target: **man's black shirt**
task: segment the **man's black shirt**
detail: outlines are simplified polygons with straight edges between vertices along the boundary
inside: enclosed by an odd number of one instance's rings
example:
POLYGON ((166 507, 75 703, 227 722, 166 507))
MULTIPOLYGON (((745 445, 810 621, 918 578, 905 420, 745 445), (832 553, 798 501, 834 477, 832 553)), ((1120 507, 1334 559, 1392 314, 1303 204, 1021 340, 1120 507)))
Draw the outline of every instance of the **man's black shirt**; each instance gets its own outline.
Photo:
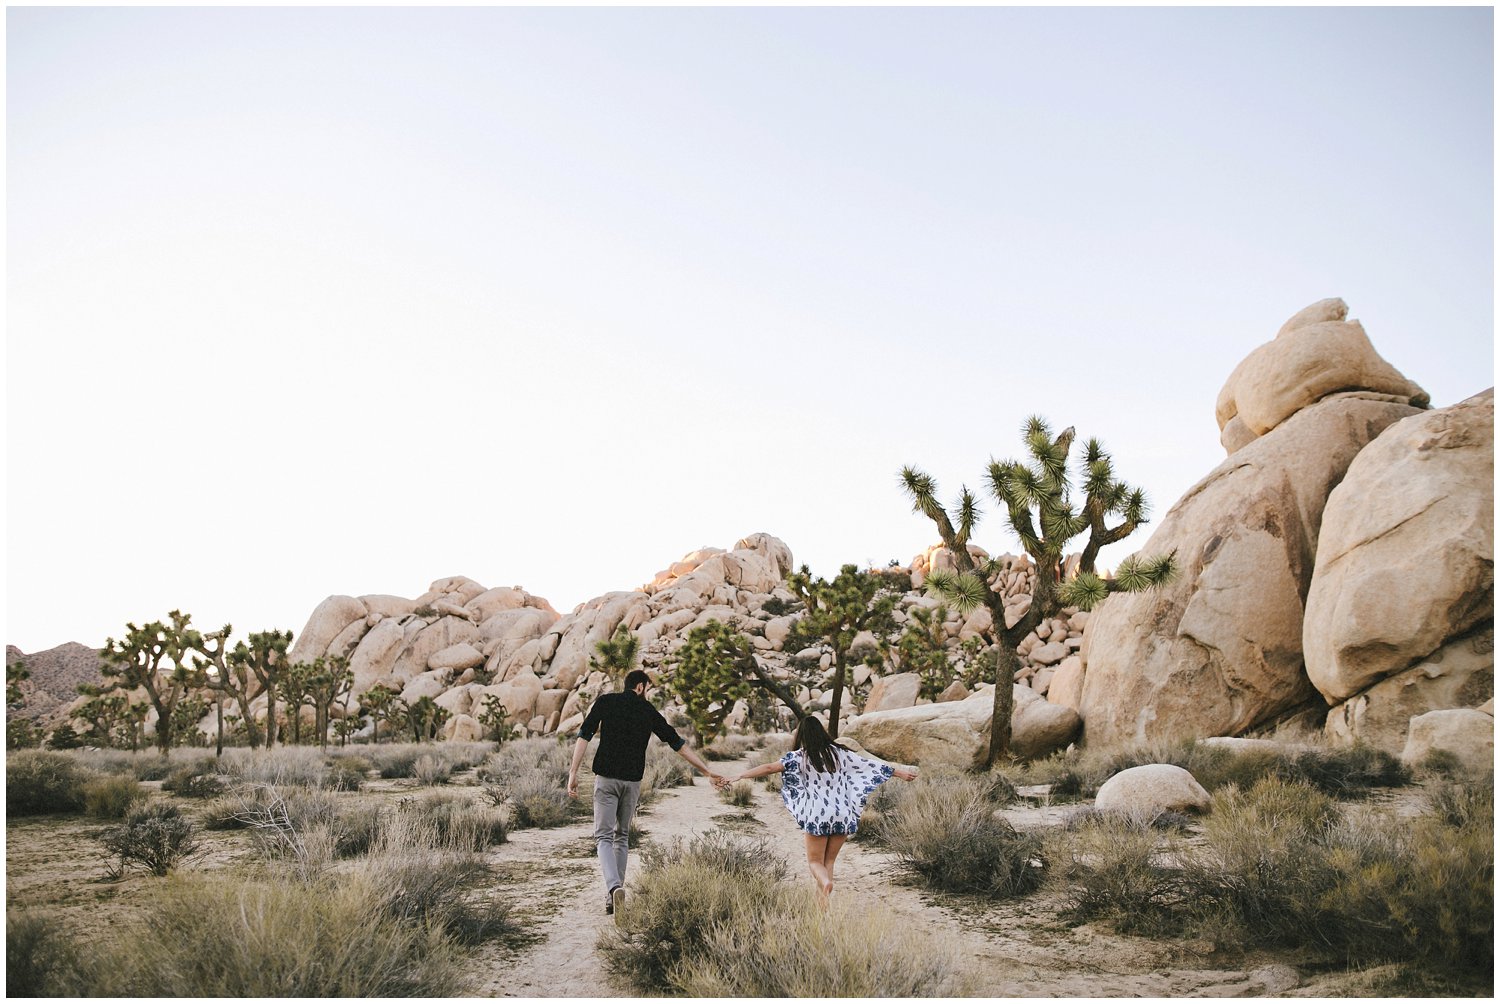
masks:
POLYGON ((666 721, 659 711, 641 696, 633 691, 603 695, 594 703, 579 731, 579 738, 588 741, 602 728, 599 745, 593 761, 593 770, 596 775, 626 781, 640 781, 644 773, 646 748, 653 733, 675 751, 684 747, 685 741, 666 721))

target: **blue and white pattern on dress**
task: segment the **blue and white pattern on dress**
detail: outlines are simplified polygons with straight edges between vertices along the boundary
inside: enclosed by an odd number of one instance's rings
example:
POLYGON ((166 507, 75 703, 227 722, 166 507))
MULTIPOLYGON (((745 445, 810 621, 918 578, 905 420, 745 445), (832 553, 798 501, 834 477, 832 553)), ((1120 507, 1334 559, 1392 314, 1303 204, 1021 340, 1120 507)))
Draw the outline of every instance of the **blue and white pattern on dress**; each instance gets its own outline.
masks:
POLYGON ((819 771, 810 767, 802 750, 794 750, 781 757, 783 768, 781 793, 783 801, 801 830, 814 835, 854 835, 857 831, 860 816, 869 796, 879 785, 893 776, 895 770, 890 766, 835 747, 838 769, 832 773, 819 771))

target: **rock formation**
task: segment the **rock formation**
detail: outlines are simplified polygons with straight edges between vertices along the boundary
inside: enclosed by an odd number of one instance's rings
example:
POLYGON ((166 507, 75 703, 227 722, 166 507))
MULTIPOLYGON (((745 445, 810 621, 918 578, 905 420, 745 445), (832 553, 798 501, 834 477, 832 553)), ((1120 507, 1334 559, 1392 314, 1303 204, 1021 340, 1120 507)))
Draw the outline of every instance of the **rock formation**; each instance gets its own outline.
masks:
POLYGON ((1328 719, 1329 734, 1348 740, 1364 738, 1400 748, 1407 719, 1432 709, 1476 706, 1493 694, 1493 390, 1448 408, 1424 413, 1393 426, 1358 456, 1329 500, 1309 594, 1304 636, 1308 677, 1334 709, 1328 719))
POLYGON ((1233 371, 1218 398, 1216 416, 1229 457, 1173 506, 1143 550, 1152 555, 1176 550, 1182 571, 1175 582, 1156 592, 1113 596, 1090 618, 1079 668, 1052 680, 1053 700, 1078 690, 1086 742, 1103 744, 1242 733, 1314 698, 1336 705, 1326 727, 1336 739, 1364 738, 1394 752, 1402 749, 1411 717, 1436 708, 1473 707, 1493 695, 1493 407, 1491 391, 1441 411, 1427 411, 1427 394, 1382 359, 1340 299, 1315 303, 1290 319, 1272 341, 1256 349, 1233 371))

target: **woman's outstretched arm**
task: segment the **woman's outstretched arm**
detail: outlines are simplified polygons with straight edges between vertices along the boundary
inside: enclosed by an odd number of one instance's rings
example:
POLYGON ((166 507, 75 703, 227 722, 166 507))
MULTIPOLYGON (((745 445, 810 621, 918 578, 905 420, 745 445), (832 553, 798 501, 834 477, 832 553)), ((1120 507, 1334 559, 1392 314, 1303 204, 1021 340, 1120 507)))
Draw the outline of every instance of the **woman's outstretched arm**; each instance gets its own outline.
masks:
POLYGON ((773 773, 779 773, 783 771, 783 764, 779 759, 745 771, 734 777, 732 781, 748 780, 767 776, 773 773))

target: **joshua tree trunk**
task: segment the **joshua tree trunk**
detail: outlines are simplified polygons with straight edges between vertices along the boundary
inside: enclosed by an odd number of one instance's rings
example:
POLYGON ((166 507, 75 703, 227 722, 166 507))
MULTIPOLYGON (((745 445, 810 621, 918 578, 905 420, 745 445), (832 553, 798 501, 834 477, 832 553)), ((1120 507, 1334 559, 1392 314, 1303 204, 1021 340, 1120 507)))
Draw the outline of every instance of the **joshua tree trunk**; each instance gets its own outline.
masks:
POLYGON ((223 696, 221 692, 216 692, 216 724, 217 728, 216 735, 216 757, 222 757, 223 747, 224 726, 223 707, 223 696))
POLYGON ((843 653, 835 649, 834 656, 835 673, 829 715, 829 736, 834 739, 838 738, 839 719, 846 672, 843 653))

